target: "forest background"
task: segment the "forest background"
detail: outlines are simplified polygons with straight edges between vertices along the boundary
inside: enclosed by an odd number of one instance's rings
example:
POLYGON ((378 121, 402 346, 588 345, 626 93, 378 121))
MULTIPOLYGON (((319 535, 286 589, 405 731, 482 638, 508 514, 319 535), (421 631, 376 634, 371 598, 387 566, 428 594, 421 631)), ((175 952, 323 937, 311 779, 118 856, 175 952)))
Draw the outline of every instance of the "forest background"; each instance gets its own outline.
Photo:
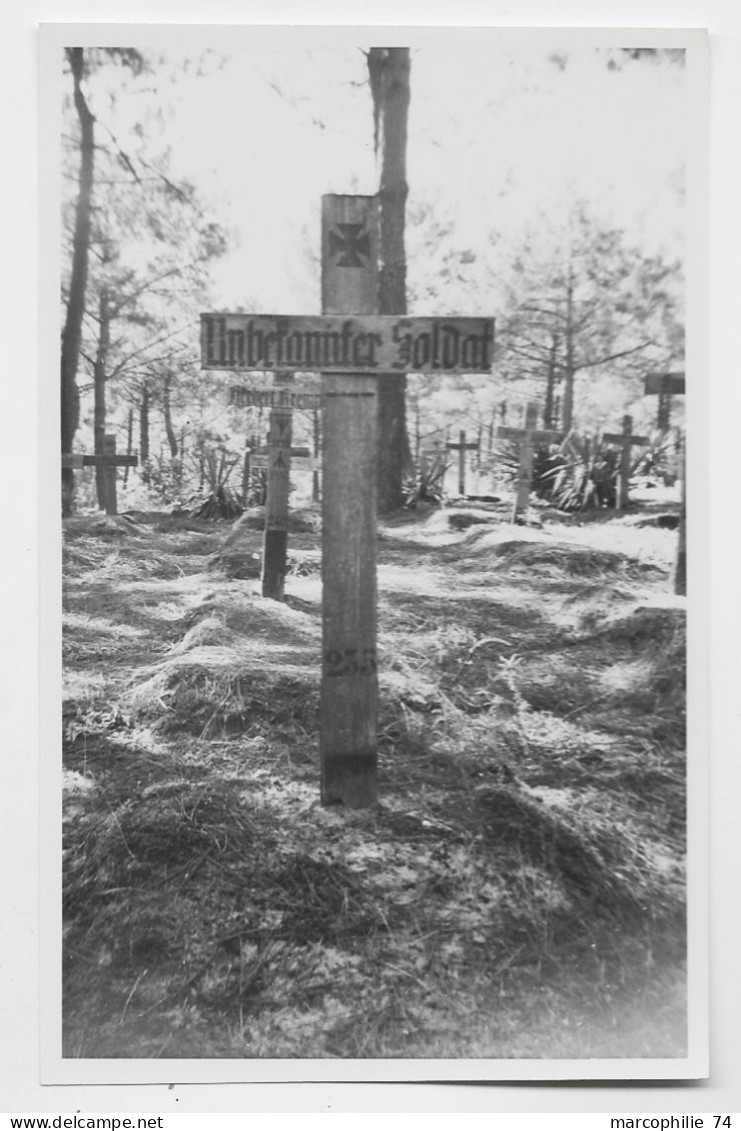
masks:
MULTIPOLYGON (((465 378, 409 378, 406 422, 412 456, 464 429, 491 453, 497 423, 520 423, 527 400, 539 402, 544 426, 593 432, 616 428, 627 411, 638 429, 652 427, 656 403, 644 398, 645 374, 681 369, 684 361, 684 220, 687 90, 683 50, 575 47, 565 50, 483 37, 478 43, 435 40, 412 51, 406 234, 408 308, 411 314, 493 314, 498 326, 493 373, 465 378)), ((228 379, 199 370, 198 313, 205 309, 285 313, 319 313, 319 201, 323 192, 373 193, 378 185, 373 114, 366 46, 266 34, 222 50, 155 52, 89 49, 67 57, 62 129, 63 299, 68 308, 81 157, 86 144, 80 106, 94 119, 90 255, 78 378, 79 411, 63 392, 63 406, 80 424, 67 430, 64 446, 100 451, 105 432, 118 434, 118 451, 139 452, 141 475, 126 476, 125 506, 184 505, 203 489, 215 456, 237 463, 245 445, 266 442, 267 411, 229 407, 228 379)), ((297 417, 293 443, 318 443, 318 417, 297 417)))

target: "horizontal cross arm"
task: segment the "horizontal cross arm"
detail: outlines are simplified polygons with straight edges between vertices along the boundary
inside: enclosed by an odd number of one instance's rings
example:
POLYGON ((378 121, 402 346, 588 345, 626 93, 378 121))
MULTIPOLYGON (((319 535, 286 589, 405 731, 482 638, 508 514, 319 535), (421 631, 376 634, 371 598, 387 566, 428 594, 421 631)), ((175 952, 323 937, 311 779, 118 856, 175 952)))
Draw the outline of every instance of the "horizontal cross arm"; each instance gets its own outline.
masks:
POLYGON ((504 439, 521 440, 534 443, 553 443, 560 442, 564 437, 565 433, 552 430, 532 430, 507 426, 499 426, 497 429, 497 436, 504 439))
POLYGON ((621 433, 604 433, 602 438, 605 443, 639 445, 649 445, 649 439, 644 436, 632 436, 621 433))
POLYGON ((78 453, 62 453, 61 460, 62 468, 80 469, 84 467, 98 466, 109 467, 133 467, 138 466, 138 457, 133 455, 89 455, 78 453))
MULTIPOLYGON (((291 447, 290 452, 290 456, 299 458, 304 457, 309 457, 311 454, 309 447, 291 447)), ((252 456, 266 456, 271 453, 274 449, 268 446, 264 446, 257 449, 252 452, 252 456)), ((276 445, 276 450, 279 450, 276 445)), ((284 451, 286 449, 279 449, 284 451)))
MULTIPOLYGON (((298 471, 318 471, 322 469, 322 462, 320 457, 304 456, 292 457, 291 464, 291 469, 298 471)), ((251 468, 256 471, 265 470, 269 470, 270 458, 267 454, 260 454, 253 457, 251 461, 251 468)))
POLYGON ((537 443, 556 443, 562 441, 565 434, 554 430, 536 430, 531 433, 532 440, 537 443))

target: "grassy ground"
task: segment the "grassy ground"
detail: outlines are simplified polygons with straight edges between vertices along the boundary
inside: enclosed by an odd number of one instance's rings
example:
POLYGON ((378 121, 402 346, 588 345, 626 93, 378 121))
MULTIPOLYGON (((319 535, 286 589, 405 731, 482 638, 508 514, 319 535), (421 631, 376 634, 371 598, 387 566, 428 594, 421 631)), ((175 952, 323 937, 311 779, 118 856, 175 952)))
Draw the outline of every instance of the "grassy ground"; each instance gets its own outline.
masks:
POLYGON ((260 522, 243 523, 238 543, 216 557, 228 529, 223 525, 154 516, 68 519, 65 529, 65 1055, 72 1057, 677 1057, 685 1053, 684 888, 684 608, 668 595, 677 532, 651 525, 649 509, 588 522, 547 517, 541 528, 511 526, 499 509, 409 513, 381 523, 379 546, 379 806, 366 812, 321 807, 318 797, 319 537, 313 515, 296 521, 285 604, 262 599, 258 592, 260 522))

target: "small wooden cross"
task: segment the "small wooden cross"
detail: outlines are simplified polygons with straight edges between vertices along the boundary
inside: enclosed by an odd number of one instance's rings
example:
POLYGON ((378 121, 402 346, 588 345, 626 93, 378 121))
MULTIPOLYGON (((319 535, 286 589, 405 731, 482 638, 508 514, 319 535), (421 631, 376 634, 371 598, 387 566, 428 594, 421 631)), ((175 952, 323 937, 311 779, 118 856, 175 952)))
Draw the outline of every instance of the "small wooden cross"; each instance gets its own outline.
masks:
POLYGON ((466 443, 466 432, 462 430, 459 433, 459 443, 447 443, 446 448, 452 450, 457 450, 459 453, 459 466, 458 487, 459 495, 465 496, 465 452, 469 450, 480 450, 480 442, 474 442, 466 443))
POLYGON ((622 433, 603 433, 603 439, 605 443, 621 445, 620 481, 618 499, 618 509, 626 509, 629 504, 629 483, 631 472, 631 459, 630 450, 632 445, 639 445, 646 446, 649 442, 648 437, 631 435, 632 419, 631 415, 624 415, 622 433))
POLYGON ((510 426, 498 426, 497 431, 498 438, 519 441, 519 461, 517 486, 512 518, 515 523, 526 514, 528 507, 532 476, 534 448, 537 443, 550 444, 561 442, 565 433, 550 429, 537 430, 538 407, 535 403, 529 402, 526 409, 524 429, 510 426))
MULTIPOLYGON (((274 407, 271 409, 267 453, 267 485, 261 585, 263 596, 283 600, 287 560, 290 462, 293 451, 292 442, 292 412, 290 408, 274 407)), ((293 382, 293 374, 276 374, 276 385, 289 387, 293 382)))
POLYGON ((61 468, 81 469, 85 467, 102 467, 108 471, 106 490, 106 513, 113 515, 117 514, 116 469, 120 467, 133 467, 138 465, 138 457, 133 455, 116 455, 116 437, 112 434, 105 434, 104 439, 104 452, 99 454, 61 453, 61 468))

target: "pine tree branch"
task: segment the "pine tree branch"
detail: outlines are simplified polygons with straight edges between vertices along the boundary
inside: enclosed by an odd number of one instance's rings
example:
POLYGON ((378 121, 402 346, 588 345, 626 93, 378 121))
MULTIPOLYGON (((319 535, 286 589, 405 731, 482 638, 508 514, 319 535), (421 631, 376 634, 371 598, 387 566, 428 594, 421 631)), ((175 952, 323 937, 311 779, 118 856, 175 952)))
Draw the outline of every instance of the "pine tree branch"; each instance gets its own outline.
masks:
POLYGON ((597 360, 589 362, 579 363, 575 366, 576 371, 605 364, 611 361, 627 356, 644 349, 653 344, 655 344, 651 339, 641 344, 630 349, 607 355, 597 360))

